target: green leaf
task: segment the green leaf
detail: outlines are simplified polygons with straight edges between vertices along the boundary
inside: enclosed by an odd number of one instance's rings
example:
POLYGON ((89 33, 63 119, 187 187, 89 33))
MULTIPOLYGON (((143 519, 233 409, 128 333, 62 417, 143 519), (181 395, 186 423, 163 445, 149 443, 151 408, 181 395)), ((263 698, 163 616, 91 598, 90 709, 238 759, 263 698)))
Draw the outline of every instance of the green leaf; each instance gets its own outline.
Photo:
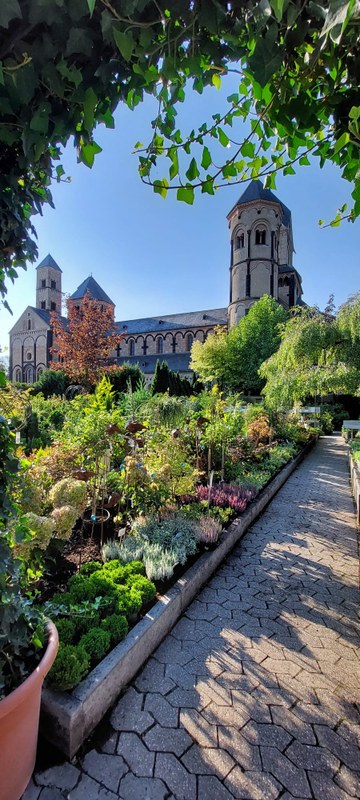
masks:
POLYGON ((43 108, 39 108, 35 113, 31 120, 30 125, 31 130, 41 133, 47 133, 48 129, 49 115, 48 104, 45 104, 43 108))
POLYGON ((85 91, 84 106, 84 126, 89 133, 92 129, 94 124, 94 113, 98 98, 91 86, 85 91))
POLYGON ((355 121, 359 119, 360 119, 360 106, 353 106, 350 111, 349 114, 349 118, 355 120, 355 121))
POLYGON ((190 205, 192 205, 194 201, 194 188, 191 186, 184 186, 186 187, 182 187, 177 190, 177 200, 185 202, 190 205))
POLYGON ((192 158, 188 169, 185 174, 189 181, 195 180, 199 175, 199 172, 197 164, 195 158, 192 158))
POLYGON ((241 153, 244 157, 249 158, 253 158, 255 153, 255 147, 254 143, 247 141, 249 142, 244 142, 244 143, 241 148, 241 153))
POLYGON ((18 0, 1 0, 0 5, 0 27, 8 28, 10 22, 15 18, 21 18, 22 14, 20 6, 18 0))
POLYGON ((161 197, 166 198, 169 184, 165 177, 164 179, 154 181, 153 186, 154 193, 160 194, 161 197))
POLYGON ((218 128, 218 136, 219 140, 223 147, 227 147, 229 144, 229 138, 224 131, 220 128, 218 128))
POLYGON ((299 160, 299 164, 303 166, 309 166, 310 164, 310 162, 307 156, 302 156, 299 160))
POLYGON ((349 133, 345 131, 336 142, 334 146, 334 153, 337 153, 344 147, 349 143, 350 139, 349 133))
POLYGON ((213 178, 208 178, 202 185, 201 192, 213 195, 215 194, 214 187, 214 182, 213 178))
POLYGON ((270 5, 273 11, 277 21, 279 22, 282 20, 284 5, 284 0, 270 0, 270 5))
POLYGON ((114 27, 113 29, 113 33, 116 45, 122 56, 126 61, 130 61, 134 48, 135 44, 132 35, 128 33, 126 34, 114 27))
POLYGON ((212 78, 212 83, 219 91, 221 87, 221 79, 218 73, 213 73, 212 78))
POLYGON ((90 14, 90 17, 92 17, 94 10, 96 2, 96 0, 87 0, 87 2, 90 14))
POLYGON ((263 87, 266 85, 282 64, 282 48, 276 45, 268 35, 263 39, 259 38, 257 42, 254 54, 249 59, 249 64, 256 81, 263 87))
POLYGON ((211 154, 210 153, 209 149, 205 146, 204 145, 201 163, 201 165, 204 169, 208 169, 212 162, 211 154))
POLYGON ((170 150, 168 154, 171 160, 171 165, 169 169, 169 175, 171 180, 173 180, 179 172, 179 168, 178 153, 176 149, 172 150, 170 150))
POLYGON ((95 155, 102 152, 102 148, 95 142, 90 142, 80 146, 79 155, 79 160, 83 163, 90 168, 93 166, 95 155))

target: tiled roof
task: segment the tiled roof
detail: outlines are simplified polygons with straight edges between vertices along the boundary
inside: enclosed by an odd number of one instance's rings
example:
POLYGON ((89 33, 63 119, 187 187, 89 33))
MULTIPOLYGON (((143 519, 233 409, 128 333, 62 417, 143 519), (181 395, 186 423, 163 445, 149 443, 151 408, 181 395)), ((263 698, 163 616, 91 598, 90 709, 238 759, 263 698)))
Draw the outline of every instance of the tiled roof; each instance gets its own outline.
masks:
POLYGON ((45 267, 50 267, 61 272, 63 272, 62 271, 51 255, 50 252, 40 263, 37 267, 37 269, 39 269, 45 267))
POLYGON ((271 190, 264 188, 262 182, 259 180, 252 180, 249 184, 239 199, 234 205, 230 212, 235 208, 240 205, 246 204, 253 201, 261 200, 279 204, 281 206, 283 213, 283 221, 286 226, 291 225, 291 212, 279 199, 271 190))
POLYGON ((114 305, 113 301, 112 301, 92 276, 90 276, 84 280, 72 295, 70 299, 82 299, 85 295, 88 291, 91 297, 91 298, 97 300, 105 302, 114 305))
POLYGON ((153 373, 155 370, 157 361, 165 361, 171 370, 177 372, 190 372, 189 361, 190 363, 190 353, 175 353, 173 354, 149 355, 144 355, 120 357, 116 359, 119 366, 128 363, 132 365, 138 364, 141 370, 146 374, 153 373))
POLYGON ((216 309, 183 313, 162 316, 121 321, 116 323, 120 333, 124 333, 128 335, 152 332, 157 332, 173 330, 181 328, 185 329, 189 328, 203 328, 204 326, 227 325, 227 308, 216 309))

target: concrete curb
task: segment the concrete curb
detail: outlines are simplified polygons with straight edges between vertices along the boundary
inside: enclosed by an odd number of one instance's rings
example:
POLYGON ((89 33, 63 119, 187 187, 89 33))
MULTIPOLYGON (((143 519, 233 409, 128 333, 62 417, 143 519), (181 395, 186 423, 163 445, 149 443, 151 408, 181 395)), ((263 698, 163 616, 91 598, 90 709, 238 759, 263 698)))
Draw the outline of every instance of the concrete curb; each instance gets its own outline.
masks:
POLYGON ((350 480, 356 508, 356 520, 359 527, 360 524, 360 473, 357 464, 354 460, 350 451, 349 454, 349 460, 350 480))
POLYGON ((217 548, 203 554, 130 632, 124 641, 115 647, 75 689, 68 693, 55 692, 47 688, 43 688, 40 727, 40 732, 71 760, 84 741, 89 736, 124 688, 134 676, 174 625, 182 613, 228 554, 241 539, 252 522, 256 519, 311 449, 314 443, 310 442, 304 450, 281 470, 240 517, 229 526, 217 548))

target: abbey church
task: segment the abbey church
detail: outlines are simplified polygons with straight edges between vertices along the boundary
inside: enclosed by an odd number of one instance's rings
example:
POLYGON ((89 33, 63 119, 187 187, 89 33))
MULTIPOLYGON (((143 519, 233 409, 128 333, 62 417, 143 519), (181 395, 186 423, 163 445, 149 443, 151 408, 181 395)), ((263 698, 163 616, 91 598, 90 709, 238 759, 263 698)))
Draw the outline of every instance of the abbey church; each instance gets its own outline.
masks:
MULTIPOLYGON (((230 232, 230 290, 228 307, 117 322, 118 331, 124 335, 121 344, 113 354, 113 364, 137 363, 147 379, 152 377, 158 359, 165 360, 171 369, 188 378, 191 374, 189 364, 192 344, 195 339, 204 342, 217 326, 229 327, 237 323, 260 297, 267 293, 286 308, 303 304, 301 277, 293 265, 293 244, 291 212, 270 190, 264 189, 262 182, 253 180, 227 215, 230 232)), ((38 266, 36 272, 36 305, 27 307, 10 332, 10 379, 32 384, 51 363, 52 332, 50 324, 50 311, 61 312, 62 296, 62 271, 50 254, 38 266)), ((101 306, 110 306, 115 316, 115 305, 93 277, 89 275, 70 297, 80 304, 87 291, 101 306)))

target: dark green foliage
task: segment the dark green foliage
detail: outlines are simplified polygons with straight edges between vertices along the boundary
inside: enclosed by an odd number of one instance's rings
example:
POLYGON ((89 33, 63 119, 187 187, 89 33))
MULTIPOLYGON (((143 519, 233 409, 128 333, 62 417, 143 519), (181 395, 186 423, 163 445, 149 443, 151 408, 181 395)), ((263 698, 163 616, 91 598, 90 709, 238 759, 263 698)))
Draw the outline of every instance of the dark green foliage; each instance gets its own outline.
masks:
POLYGON ((91 661, 91 663, 98 662, 104 657, 110 648, 111 638, 110 632, 101 627, 94 627, 89 629, 89 631, 82 636, 79 643, 79 647, 84 649, 87 653, 91 661))
POLYGON ((48 682, 52 685, 61 690, 70 690, 79 683, 88 671, 90 666, 90 658, 84 647, 77 645, 64 644, 60 642, 58 653, 55 661, 48 675, 48 682))
POLYGON ((125 616, 118 614, 113 614, 101 620, 101 628, 105 630, 110 634, 111 638, 111 645, 114 646, 123 639, 124 639, 128 632, 128 625, 125 616))
MULTIPOLYGON (((0 698, 13 690, 28 676, 40 659, 42 646, 45 640, 44 619, 42 612, 34 606, 26 595, 26 586, 20 562, 13 557, 12 538, 9 528, 13 525, 17 541, 21 542, 30 536, 26 525, 17 519, 17 511, 10 494, 12 483, 19 469, 19 462, 14 453, 14 438, 4 417, 0 416, 0 598, 0 698)), ((2 382, 0 372, 0 387, 2 382)))
POLYGON ((65 644, 72 644, 74 641, 77 629, 76 621, 72 618, 68 617, 64 617, 56 620, 56 625, 59 637, 59 640, 65 644))
POLYGON ((106 374, 114 390, 116 395, 127 392, 130 382, 132 391, 135 391, 143 376, 143 374, 137 364, 132 364, 124 363, 121 367, 106 374))
POLYGON ((142 576, 136 576, 132 581, 132 588, 133 588, 140 593, 143 604, 147 604, 155 597, 156 593, 156 589, 155 584, 151 582, 146 578, 142 576))
POLYGON ((96 572, 103 567, 102 566, 101 562, 95 561, 90 561, 83 564, 80 568, 80 574, 85 576, 89 576, 95 572, 96 572))
POLYGON ((118 586, 116 592, 116 600, 115 607, 116 613, 124 615, 128 620, 138 613, 140 611, 142 604, 142 598, 141 593, 127 586, 118 586))
POLYGON ((42 393, 45 398, 48 398, 55 395, 62 396, 69 385, 69 379, 64 372, 51 370, 44 370, 44 371, 36 382, 31 386, 31 393, 35 395, 41 393, 42 393))
POLYGON ((151 385, 151 394, 154 395, 164 393, 168 391, 170 396, 190 396, 192 393, 192 387, 190 382, 185 378, 181 378, 178 373, 173 372, 168 366, 166 361, 160 362, 158 359, 151 385))

